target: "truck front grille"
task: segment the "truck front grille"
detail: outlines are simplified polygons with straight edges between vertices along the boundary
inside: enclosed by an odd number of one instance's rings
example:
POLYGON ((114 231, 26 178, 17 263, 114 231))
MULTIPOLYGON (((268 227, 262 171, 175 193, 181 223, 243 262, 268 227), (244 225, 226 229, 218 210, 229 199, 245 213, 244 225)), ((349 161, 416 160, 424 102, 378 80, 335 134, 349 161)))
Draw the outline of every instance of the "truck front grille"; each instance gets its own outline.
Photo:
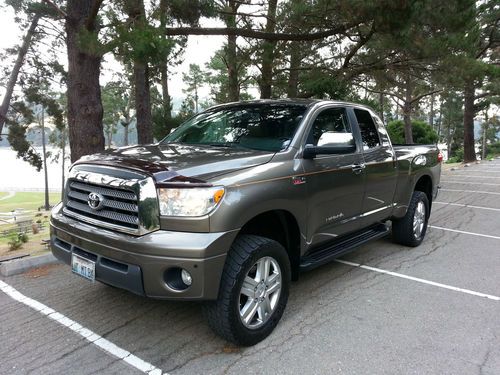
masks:
POLYGON ((126 232, 133 233, 139 231, 139 220, 138 197, 134 191, 106 186, 106 187, 81 181, 69 180, 67 185, 66 202, 63 211, 65 215, 100 226, 126 232), (99 209, 92 208, 89 204, 89 196, 92 192, 103 198, 101 203, 99 209))

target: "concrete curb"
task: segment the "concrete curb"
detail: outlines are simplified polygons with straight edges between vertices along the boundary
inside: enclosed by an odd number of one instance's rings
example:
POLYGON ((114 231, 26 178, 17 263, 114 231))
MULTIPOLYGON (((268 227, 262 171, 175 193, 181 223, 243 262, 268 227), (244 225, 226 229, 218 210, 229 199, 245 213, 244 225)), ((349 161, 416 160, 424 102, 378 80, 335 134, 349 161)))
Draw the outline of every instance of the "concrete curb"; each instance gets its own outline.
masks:
POLYGON ((60 261, 54 257, 52 253, 47 254, 24 258, 8 261, 0 264, 0 275, 7 277, 19 274, 38 267, 46 265, 60 263, 60 261))

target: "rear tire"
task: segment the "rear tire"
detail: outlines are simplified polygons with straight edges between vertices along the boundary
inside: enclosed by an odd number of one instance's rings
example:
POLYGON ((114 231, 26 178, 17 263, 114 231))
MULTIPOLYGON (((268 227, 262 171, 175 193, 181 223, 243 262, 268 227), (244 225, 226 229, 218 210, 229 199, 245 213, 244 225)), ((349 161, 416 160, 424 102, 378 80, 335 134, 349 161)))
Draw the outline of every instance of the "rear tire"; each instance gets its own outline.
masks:
POLYGON ((429 212, 429 202, 426 194, 419 191, 414 191, 406 214, 403 218, 392 221, 392 233, 394 242, 407 246, 415 247, 421 244, 425 236, 428 224, 429 212))
POLYGON ((236 239, 227 255, 220 286, 218 300, 203 304, 203 311, 209 325, 216 334, 237 345, 246 346, 254 345, 267 337, 274 329, 278 323, 284 311, 288 299, 291 276, 290 262, 286 250, 277 241, 254 235, 241 235, 236 239))

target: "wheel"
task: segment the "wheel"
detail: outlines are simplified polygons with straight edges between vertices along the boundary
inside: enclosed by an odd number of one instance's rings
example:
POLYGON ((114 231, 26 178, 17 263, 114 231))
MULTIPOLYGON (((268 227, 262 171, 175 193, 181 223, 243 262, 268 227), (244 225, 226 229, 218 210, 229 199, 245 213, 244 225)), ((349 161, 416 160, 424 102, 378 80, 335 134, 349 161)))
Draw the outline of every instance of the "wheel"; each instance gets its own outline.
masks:
POLYGON ((419 245, 423 240, 425 236, 428 224, 429 212, 429 202, 426 194, 419 191, 414 191, 406 214, 403 218, 392 221, 392 232, 394 241, 403 245, 415 247, 419 245))
POLYGON ((204 304, 203 310, 210 326, 217 334, 236 345, 251 346, 265 339, 274 329, 278 323, 284 311, 288 298, 291 275, 290 261, 284 248, 277 241, 254 235, 241 235, 236 239, 227 255, 217 300, 204 304))

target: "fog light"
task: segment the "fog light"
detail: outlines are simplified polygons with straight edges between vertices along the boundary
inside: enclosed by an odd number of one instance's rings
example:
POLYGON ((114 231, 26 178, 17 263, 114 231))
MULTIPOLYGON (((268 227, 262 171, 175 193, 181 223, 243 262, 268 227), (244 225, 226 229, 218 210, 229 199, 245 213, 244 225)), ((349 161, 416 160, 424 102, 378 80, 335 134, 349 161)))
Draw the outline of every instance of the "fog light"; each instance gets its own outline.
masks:
POLYGON ((182 269, 181 273, 181 277, 184 284, 188 286, 190 286, 192 283, 192 277, 190 273, 187 270, 183 269, 182 269))

